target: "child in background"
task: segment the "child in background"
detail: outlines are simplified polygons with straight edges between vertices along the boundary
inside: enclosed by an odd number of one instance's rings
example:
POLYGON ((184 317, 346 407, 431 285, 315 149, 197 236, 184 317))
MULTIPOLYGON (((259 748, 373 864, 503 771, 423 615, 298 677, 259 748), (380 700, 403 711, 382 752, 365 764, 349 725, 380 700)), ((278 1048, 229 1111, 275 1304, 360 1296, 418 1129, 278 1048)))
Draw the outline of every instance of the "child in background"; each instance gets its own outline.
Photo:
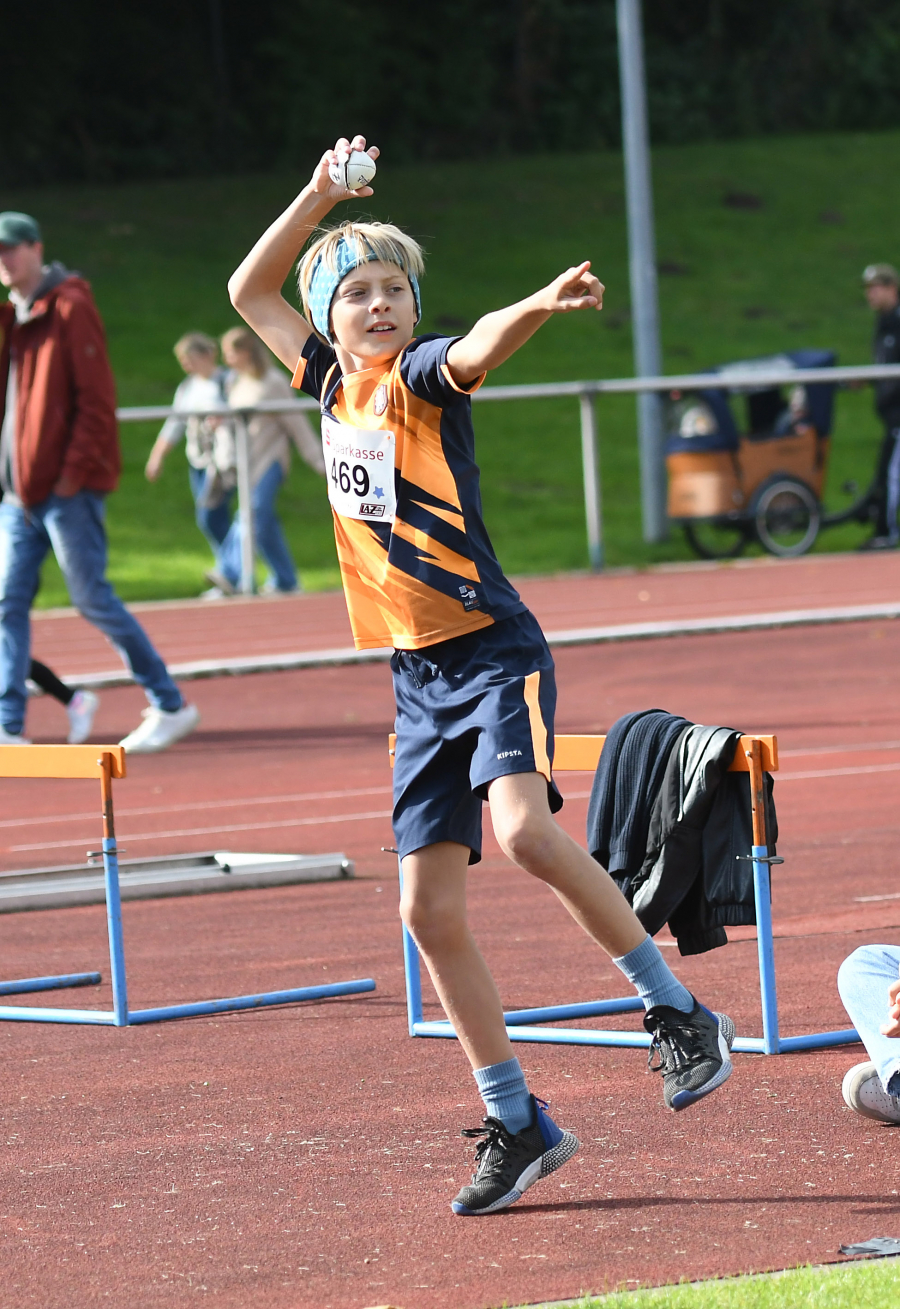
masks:
POLYGON ((225 408, 228 371, 219 365, 217 341, 201 332, 189 332, 176 341, 173 351, 186 376, 176 390, 172 406, 177 410, 188 411, 186 418, 171 415, 160 430, 145 467, 145 475, 152 483, 160 477, 166 456, 185 437, 191 495, 195 501, 195 521, 212 549, 216 563, 212 590, 204 593, 207 598, 219 598, 229 588, 217 584, 220 578, 220 552, 231 525, 231 503, 236 482, 233 455, 233 441, 228 426, 207 417, 199 417, 189 412, 225 408))
MULTIPOLYGON (((271 570, 262 592, 293 593, 300 589, 296 571, 277 513, 277 495, 289 471, 292 443, 306 463, 322 476, 325 471, 320 440, 303 413, 263 413, 251 415, 247 425, 254 542, 271 570)), ((244 326, 228 330, 221 339, 224 362, 231 371, 228 392, 229 405, 235 409, 253 409, 261 402, 297 399, 285 375, 272 360, 259 338, 244 326)), ((221 547, 219 570, 229 590, 237 590, 241 575, 241 524, 236 517, 221 547)))
POLYGON ((555 314, 601 309, 603 288, 584 261, 519 303, 486 315, 462 338, 412 334, 421 314, 422 250, 392 224, 349 222, 316 236, 300 263, 303 316, 283 298, 282 287, 300 250, 337 203, 373 194, 369 186, 350 192, 328 175, 340 155, 367 147, 361 136, 325 152, 307 186, 257 243, 228 283, 234 306, 294 375, 294 385, 321 400, 326 471, 347 604, 358 649, 394 645, 392 668, 397 706, 393 825, 404 877, 401 913, 424 958, 439 997, 470 1062, 486 1111, 484 1126, 464 1133, 480 1137, 474 1178, 451 1202, 455 1214, 478 1215, 502 1210, 576 1153, 577 1138, 558 1127, 529 1089, 507 1035, 499 994, 466 922, 467 866, 480 860, 482 801, 488 800, 496 839, 511 860, 548 884, 578 923, 608 952, 645 1001, 645 1024, 661 1057, 666 1104, 680 1110, 717 1088, 729 1077, 733 1023, 701 1006, 676 979, 613 881, 553 820, 562 802, 551 775, 555 692, 553 661, 541 630, 500 568, 483 523, 469 399, 489 370, 503 363, 555 314))

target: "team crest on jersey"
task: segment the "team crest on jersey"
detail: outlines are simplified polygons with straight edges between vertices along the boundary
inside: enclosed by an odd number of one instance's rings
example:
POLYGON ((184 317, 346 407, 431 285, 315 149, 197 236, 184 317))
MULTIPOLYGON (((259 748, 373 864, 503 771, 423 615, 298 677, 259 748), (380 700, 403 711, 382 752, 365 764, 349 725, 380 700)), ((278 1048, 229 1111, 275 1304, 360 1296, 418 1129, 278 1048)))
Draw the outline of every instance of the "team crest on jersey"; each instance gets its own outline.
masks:
POLYGON ((388 392, 386 384, 380 384, 375 393, 373 406, 375 415, 380 416, 385 413, 388 403, 388 392))

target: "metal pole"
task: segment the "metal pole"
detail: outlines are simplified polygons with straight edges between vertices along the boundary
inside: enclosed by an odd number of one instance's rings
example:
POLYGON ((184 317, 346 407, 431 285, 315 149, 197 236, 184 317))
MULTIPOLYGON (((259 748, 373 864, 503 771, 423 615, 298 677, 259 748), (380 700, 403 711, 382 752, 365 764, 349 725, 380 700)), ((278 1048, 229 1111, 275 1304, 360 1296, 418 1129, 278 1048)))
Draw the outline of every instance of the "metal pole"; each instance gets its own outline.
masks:
POLYGON ((127 1026, 128 1020, 127 986, 123 939, 117 851, 112 796, 112 764, 110 754, 102 753, 99 760, 101 787, 103 830, 102 846, 113 1002, 114 1022, 115 1026, 127 1026))
POLYGON ((240 591, 245 594, 253 594, 255 590, 255 547, 253 531, 252 495, 249 466, 249 437, 247 421, 244 414, 238 414, 235 418, 235 441, 238 499, 238 516, 240 528, 241 552, 241 568, 240 591))
MULTIPOLYGON (((627 213, 629 240, 629 262, 635 370, 638 377, 657 376, 662 373, 646 89, 643 52, 641 0, 617 0, 617 15, 627 213)), ((637 405, 641 475, 643 534, 646 542, 659 542, 667 537, 666 488, 663 442, 662 405, 656 394, 639 394, 637 405)))
POLYGON ((581 424, 583 475, 589 559, 592 570, 599 571, 603 568, 602 511, 596 408, 595 396, 583 392, 579 397, 581 424))

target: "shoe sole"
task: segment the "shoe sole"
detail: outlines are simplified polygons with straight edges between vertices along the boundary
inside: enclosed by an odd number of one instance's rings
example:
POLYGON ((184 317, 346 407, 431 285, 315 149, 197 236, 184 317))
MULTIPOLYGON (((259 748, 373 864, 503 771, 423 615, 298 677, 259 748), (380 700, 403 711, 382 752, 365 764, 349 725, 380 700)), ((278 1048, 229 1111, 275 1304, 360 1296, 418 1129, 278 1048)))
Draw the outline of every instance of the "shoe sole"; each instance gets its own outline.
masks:
POLYGON ((862 1116, 874 1121, 896 1126, 900 1121, 899 1117, 891 1117, 861 1103, 858 1094, 862 1085, 873 1077, 877 1077, 877 1070, 873 1062, 852 1067, 845 1075, 842 1082, 842 1097, 847 1107, 862 1116))
POLYGON ((570 1159, 578 1150, 580 1142, 572 1133, 564 1131, 559 1142, 527 1167, 517 1180, 515 1185, 510 1191, 487 1207, 474 1210, 454 1200, 451 1204, 452 1212, 460 1216, 481 1216, 494 1213, 509 1207, 518 1201, 533 1184, 555 1171, 570 1159))
POLYGON ((202 717, 198 713, 191 723, 163 743, 148 746, 140 742, 131 746, 126 745, 127 737, 118 743, 126 750, 126 754, 134 755, 159 753, 164 751, 193 732, 200 722, 202 717))
POLYGON ((671 1108, 674 1113, 689 1107, 719 1088, 733 1073, 733 1065, 730 1058, 730 1051, 735 1035, 734 1025, 728 1016, 715 1014, 719 1026, 718 1038, 719 1051, 722 1061, 720 1069, 709 1081, 698 1088, 676 1092, 673 1098, 671 1108))

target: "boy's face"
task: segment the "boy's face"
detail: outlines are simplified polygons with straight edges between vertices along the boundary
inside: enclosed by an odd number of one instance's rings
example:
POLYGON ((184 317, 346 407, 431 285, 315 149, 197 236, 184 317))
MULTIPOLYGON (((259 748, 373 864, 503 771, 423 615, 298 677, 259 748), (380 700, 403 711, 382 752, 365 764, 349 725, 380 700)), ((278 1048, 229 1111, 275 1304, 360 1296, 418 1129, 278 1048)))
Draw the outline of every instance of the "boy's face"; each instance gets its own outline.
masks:
POLYGON ((332 303, 331 316, 332 333, 336 344, 366 367, 375 366, 379 361, 393 359, 411 340, 416 319, 415 299, 406 274, 395 265, 372 261, 361 265, 346 276, 339 285, 332 303))

